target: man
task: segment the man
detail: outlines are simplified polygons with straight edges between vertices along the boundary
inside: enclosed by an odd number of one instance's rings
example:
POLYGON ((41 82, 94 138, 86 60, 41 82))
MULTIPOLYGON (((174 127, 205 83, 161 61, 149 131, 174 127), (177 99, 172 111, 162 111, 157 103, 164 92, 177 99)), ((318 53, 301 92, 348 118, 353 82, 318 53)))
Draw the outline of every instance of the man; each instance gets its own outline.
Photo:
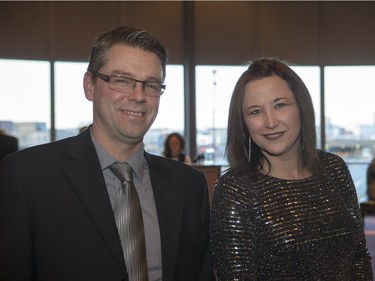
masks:
POLYGON ((19 147, 18 144, 18 140, 17 138, 6 134, 5 130, 1 129, 0 130, 0 163, 4 157, 9 154, 11 154, 17 151, 18 151, 19 147))
POLYGON ((78 136, 21 151, 6 159, 0 167, 0 280, 93 281, 130 280, 126 263, 113 210, 118 192, 121 188, 121 183, 108 167, 115 162, 127 162, 134 171, 134 183, 140 198, 144 226, 149 280, 177 281, 212 280, 212 266, 208 234, 209 206, 207 186, 204 175, 181 163, 149 154, 144 151, 143 137, 157 116, 160 98, 163 92, 167 57, 167 52, 157 39, 146 32, 132 27, 118 27, 98 37, 93 45, 88 68, 83 80, 86 99, 93 102, 93 124, 78 136))

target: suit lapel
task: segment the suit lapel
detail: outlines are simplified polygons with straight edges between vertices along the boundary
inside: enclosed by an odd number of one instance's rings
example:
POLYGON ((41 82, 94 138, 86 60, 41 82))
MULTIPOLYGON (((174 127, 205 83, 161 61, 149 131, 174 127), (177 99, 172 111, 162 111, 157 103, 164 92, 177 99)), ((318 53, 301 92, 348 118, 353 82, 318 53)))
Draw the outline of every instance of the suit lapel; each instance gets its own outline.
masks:
POLYGON ((146 153, 145 156, 149 166, 152 186, 158 215, 160 231, 161 241, 162 260, 163 280, 172 280, 172 276, 174 271, 182 221, 183 199, 183 191, 177 186, 173 185, 167 180, 169 171, 159 165, 155 165, 153 162, 153 156, 146 153))
POLYGON ((117 229, 115 222, 113 213, 98 158, 93 144, 90 137, 89 130, 77 138, 77 142, 68 149, 68 154, 75 159, 65 166, 65 173, 70 180, 73 188, 86 210, 96 228, 101 235, 104 241, 112 253, 120 269, 126 274, 125 265, 117 229))
MULTIPOLYGON (((124 260, 112 209, 99 162, 94 146, 91 140, 89 130, 77 137, 77 141, 68 148, 67 152, 73 159, 65 168, 65 172, 70 181, 75 192, 82 203, 95 226, 113 255, 120 269, 126 274, 126 269, 124 260)), ((183 200, 183 191, 177 186, 171 184, 168 180, 168 175, 169 171, 163 166, 154 164, 152 158, 154 157, 146 153, 145 155, 150 169, 150 175, 158 214, 161 240, 163 280, 172 280, 172 278, 175 266, 182 220, 183 200)))

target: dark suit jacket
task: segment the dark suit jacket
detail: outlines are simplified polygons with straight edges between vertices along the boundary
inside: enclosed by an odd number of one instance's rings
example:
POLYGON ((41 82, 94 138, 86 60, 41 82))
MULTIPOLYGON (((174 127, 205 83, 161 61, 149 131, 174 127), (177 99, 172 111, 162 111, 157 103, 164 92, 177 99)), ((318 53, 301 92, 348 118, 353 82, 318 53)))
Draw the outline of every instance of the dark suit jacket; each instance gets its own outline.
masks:
POLYGON ((0 133, 0 163, 4 157, 9 154, 11 154, 17 151, 18 151, 19 147, 18 146, 18 139, 12 136, 5 135, 1 135, 0 133))
MULTIPOLYGON (((55 142, 23 150, 5 159, 0 167, 0 281, 20 280, 57 281, 63 280, 72 281, 112 281, 128 280, 124 260, 112 209, 97 155, 88 130, 78 136, 55 142)), ((211 280, 212 268, 209 244, 209 205, 207 185, 203 174, 188 166, 178 162, 145 153, 150 169, 150 174, 159 220, 161 238, 163 281, 178 281, 211 280)))

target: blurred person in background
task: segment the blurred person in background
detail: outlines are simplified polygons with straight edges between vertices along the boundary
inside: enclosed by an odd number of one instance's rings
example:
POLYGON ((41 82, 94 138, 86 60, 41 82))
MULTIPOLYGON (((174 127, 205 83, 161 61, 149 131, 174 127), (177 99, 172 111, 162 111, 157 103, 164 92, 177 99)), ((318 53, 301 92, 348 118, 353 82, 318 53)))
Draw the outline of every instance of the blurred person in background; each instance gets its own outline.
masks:
POLYGON ((16 137, 8 135, 4 129, 0 129, 0 164, 4 157, 8 155, 18 151, 19 149, 18 140, 16 137))
POLYGON ((180 134, 175 132, 168 135, 165 140, 164 145, 164 150, 162 155, 167 158, 182 162, 186 164, 191 164, 192 162, 191 158, 185 153, 185 141, 184 137, 180 134))
POLYGON ((367 190, 368 200, 375 200, 375 157, 369 164, 367 170, 367 190))

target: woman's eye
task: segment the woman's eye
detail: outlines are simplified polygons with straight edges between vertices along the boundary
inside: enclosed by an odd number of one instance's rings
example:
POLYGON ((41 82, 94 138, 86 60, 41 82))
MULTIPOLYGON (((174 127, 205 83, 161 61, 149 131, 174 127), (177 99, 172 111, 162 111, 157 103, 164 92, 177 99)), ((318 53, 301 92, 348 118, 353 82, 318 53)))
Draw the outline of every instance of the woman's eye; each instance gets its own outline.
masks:
POLYGON ((262 110, 257 109, 257 110, 250 111, 249 114, 250 115, 256 115, 262 112, 260 111, 262 110))
POLYGON ((275 108, 281 108, 286 106, 286 104, 284 103, 279 103, 275 105, 275 108))

